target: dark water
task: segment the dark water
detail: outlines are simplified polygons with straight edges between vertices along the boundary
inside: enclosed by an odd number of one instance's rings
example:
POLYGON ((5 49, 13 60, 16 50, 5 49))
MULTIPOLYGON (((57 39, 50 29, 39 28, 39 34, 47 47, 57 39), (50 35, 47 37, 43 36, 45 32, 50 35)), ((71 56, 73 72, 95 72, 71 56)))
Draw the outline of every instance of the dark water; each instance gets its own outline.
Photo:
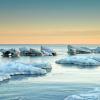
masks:
MULTIPOLYGON (((46 75, 45 76, 33 77, 18 76, 13 78, 13 79, 7 81, 0 84, 0 100, 64 100, 65 97, 70 95, 84 93, 89 93, 89 91, 95 91, 95 89, 99 90, 100 86, 100 69, 99 65, 98 67, 91 68, 93 67, 88 68, 84 68, 76 66, 64 66, 56 64, 55 61, 64 57, 67 55, 67 45, 46 45, 48 46, 51 48, 52 48, 57 52, 58 56, 52 57, 51 56, 49 57, 46 56, 42 57, 22 57, 15 59, 0 58, 0 63, 5 63, 14 61, 27 62, 25 63, 43 62, 49 62, 52 66, 52 71, 46 75)), ((18 49, 20 47, 24 47, 24 46, 28 48, 32 47, 33 48, 40 49, 40 45, 0 45, 0 48, 14 48, 18 49)), ((85 45, 88 47, 93 48, 97 46, 98 45, 85 45)), ((99 100, 100 100, 100 99, 96 99, 99 100)), ((80 46, 79 44, 78 46, 80 46)))

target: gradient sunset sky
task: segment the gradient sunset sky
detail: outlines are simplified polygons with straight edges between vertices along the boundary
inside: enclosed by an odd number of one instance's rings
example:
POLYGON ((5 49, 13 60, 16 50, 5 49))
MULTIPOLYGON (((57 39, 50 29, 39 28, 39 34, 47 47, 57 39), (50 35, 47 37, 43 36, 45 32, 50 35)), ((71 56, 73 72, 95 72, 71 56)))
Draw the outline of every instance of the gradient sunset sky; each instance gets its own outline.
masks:
POLYGON ((0 0, 0 44, 100 44, 100 0, 0 0))

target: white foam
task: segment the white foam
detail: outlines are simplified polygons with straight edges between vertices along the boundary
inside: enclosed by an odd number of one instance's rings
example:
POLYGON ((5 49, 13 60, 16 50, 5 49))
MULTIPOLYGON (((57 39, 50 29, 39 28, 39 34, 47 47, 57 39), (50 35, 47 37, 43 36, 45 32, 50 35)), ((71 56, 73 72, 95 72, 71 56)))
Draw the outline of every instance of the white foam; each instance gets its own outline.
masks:
POLYGON ((46 68, 50 68, 51 68, 49 64, 44 64, 46 63, 38 64, 26 64, 18 62, 11 62, 13 63, 2 64, 0 67, 0 81, 7 80, 5 79, 10 79, 12 75, 19 75, 17 74, 21 75, 19 74, 23 75, 21 74, 26 75, 43 75, 47 73, 46 68), (47 66, 49 65, 49 67, 47 66))

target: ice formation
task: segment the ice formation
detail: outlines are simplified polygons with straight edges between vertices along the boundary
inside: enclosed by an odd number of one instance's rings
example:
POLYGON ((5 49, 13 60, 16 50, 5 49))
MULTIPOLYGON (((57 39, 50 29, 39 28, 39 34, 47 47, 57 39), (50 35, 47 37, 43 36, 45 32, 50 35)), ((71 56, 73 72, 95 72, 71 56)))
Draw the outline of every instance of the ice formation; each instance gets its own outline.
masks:
POLYGON ((61 64, 71 64, 75 65, 88 66, 99 66, 100 64, 100 57, 93 55, 92 56, 88 55, 77 55, 75 56, 67 56, 67 57, 56 61, 56 63, 61 64))
POLYGON ((92 93, 89 93, 85 94, 73 95, 67 97, 63 100, 100 100, 100 94, 92 93))
POLYGON ((11 62, 13 63, 9 63, 0 65, 0 81, 7 80, 5 79, 9 79, 13 76, 11 75, 43 75, 47 73, 46 69, 49 68, 51 68, 50 64, 46 63, 42 63, 36 64, 38 63, 32 64, 26 64, 19 62, 11 62))
POLYGON ((56 56, 56 52, 53 50, 49 48, 42 46, 41 47, 41 53, 42 51, 43 55, 48 56, 56 56))

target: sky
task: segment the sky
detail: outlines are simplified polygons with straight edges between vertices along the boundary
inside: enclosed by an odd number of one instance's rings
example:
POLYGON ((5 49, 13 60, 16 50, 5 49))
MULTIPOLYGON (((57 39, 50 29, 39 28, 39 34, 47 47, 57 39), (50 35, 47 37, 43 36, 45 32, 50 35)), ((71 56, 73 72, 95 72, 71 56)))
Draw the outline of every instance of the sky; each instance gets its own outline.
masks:
POLYGON ((100 44, 100 0, 0 0, 0 44, 100 44))

